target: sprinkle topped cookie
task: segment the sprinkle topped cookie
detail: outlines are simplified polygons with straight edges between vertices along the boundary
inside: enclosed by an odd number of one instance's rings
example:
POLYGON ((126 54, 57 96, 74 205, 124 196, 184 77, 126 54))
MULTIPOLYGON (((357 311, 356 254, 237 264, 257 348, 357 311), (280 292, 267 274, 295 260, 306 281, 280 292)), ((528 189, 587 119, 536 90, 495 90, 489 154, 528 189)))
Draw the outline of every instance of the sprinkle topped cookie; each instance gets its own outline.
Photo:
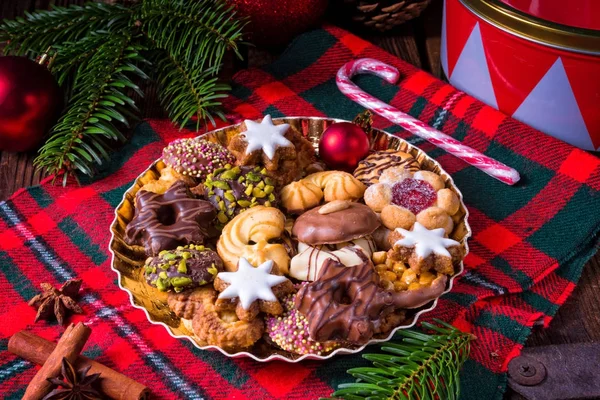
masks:
POLYGON ((162 158, 165 163, 179 173, 183 175, 202 179, 211 173, 227 164, 231 164, 235 163, 235 157, 224 147, 217 143, 210 142, 199 138, 189 138, 187 139, 179 139, 172 142, 166 147, 163 150, 162 158))
POLYGON ((226 289, 222 291, 218 297, 220 299, 232 299, 238 297, 243 309, 249 309, 250 305, 257 300, 272 301, 278 301, 271 288, 288 280, 283 276, 273 275, 270 273, 273 267, 273 261, 270 260, 254 268, 245 258, 240 258, 237 271, 233 272, 222 272, 218 274, 218 278, 223 281, 230 284, 226 289))
POLYGON ((270 115, 266 115, 260 123, 250 120, 245 120, 247 131, 240 133, 244 136, 247 143, 246 154, 249 154, 257 150, 262 150, 267 157, 272 160, 275 156, 275 152, 278 147, 293 147, 293 144, 283 136, 289 128, 289 124, 274 125, 270 115))
POLYGON ((459 243, 453 239, 445 238, 445 230, 441 228, 429 230, 418 222, 415 222, 412 232, 401 228, 397 228, 396 231, 404 237, 396 241, 394 246, 414 247, 414 250, 417 256, 421 258, 425 258, 432 254, 449 257, 451 256, 447 248, 453 246, 459 246, 459 243))
POLYGON ((341 345, 341 342, 317 342, 311 339, 307 320, 294 306, 294 302, 295 294, 289 294, 282 301, 284 310, 283 315, 274 317, 268 317, 266 320, 266 332, 274 343, 282 349, 293 353, 302 355, 307 354, 315 354, 319 355, 327 353, 341 345))

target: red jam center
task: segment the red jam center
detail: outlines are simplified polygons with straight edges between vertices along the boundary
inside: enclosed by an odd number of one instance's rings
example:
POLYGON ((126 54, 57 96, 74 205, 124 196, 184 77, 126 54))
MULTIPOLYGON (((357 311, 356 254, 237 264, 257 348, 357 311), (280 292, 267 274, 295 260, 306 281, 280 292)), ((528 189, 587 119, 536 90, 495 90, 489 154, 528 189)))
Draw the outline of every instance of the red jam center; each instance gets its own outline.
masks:
POLYGON ((405 208, 416 214, 425 209, 433 205, 437 197, 437 195, 434 189, 428 182, 421 180, 411 178, 407 178, 396 184, 392 188, 392 203, 405 208))

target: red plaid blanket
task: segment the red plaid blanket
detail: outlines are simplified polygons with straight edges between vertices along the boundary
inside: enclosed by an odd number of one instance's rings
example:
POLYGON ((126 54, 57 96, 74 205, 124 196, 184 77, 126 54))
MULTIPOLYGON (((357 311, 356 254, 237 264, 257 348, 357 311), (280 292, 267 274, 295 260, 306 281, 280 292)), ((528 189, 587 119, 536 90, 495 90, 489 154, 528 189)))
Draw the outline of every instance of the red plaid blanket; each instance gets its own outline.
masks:
MULTIPOLYGON (((600 225, 600 160, 511 119, 374 46, 338 28, 329 27, 300 36, 279 60, 264 69, 244 71, 235 76, 233 96, 226 102, 229 110, 246 118, 257 118, 268 113, 274 116, 325 116, 350 119, 362 110, 337 91, 334 76, 340 66, 353 57, 373 57, 400 68, 402 80, 398 86, 386 84, 371 75, 356 79, 363 89, 520 171, 523 181, 511 188, 377 118, 376 125, 409 140, 435 157, 454 178, 465 197, 474 234, 470 242, 471 252, 465 261, 466 272, 427 318, 439 317, 475 334, 478 338, 462 373, 462 399, 502 398, 507 361, 518 353, 535 320, 548 322, 573 289, 585 262, 596 252, 600 225)), ((86 315, 70 318, 91 324, 94 332, 83 353, 151 387, 154 398, 225 399, 315 398, 329 395, 336 385, 353 379, 344 372, 348 368, 367 364, 359 355, 341 356, 325 362, 307 362, 291 365, 227 358, 219 353, 196 350, 188 341, 173 339, 162 326, 150 325, 143 312, 132 307, 126 294, 118 289, 108 253, 109 229, 114 209, 136 176, 160 155, 163 145, 177 137, 194 135, 188 131, 181 132, 167 122, 153 120, 139 125, 133 138, 98 175, 95 181, 64 188, 45 182, 40 186, 20 191, 0 206, 0 321, 0 392, 4 398, 20 398, 36 367, 6 352, 8 337, 23 328, 55 341, 63 330, 54 323, 31 324, 36 311, 26 303, 38 290, 41 281, 57 284, 75 276, 83 279, 82 304, 86 315)))

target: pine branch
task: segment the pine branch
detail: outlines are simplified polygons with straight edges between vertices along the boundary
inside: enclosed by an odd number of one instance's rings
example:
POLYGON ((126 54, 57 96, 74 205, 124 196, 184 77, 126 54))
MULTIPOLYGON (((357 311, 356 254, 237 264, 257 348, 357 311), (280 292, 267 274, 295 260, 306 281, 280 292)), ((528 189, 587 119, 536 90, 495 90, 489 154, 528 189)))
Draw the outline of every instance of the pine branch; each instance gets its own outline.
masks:
POLYGON ((73 90, 74 94, 65 113, 53 129, 50 137, 34 162, 38 168, 47 168, 50 174, 56 174, 65 170, 69 172, 76 169, 87 175, 93 175, 92 166, 108 159, 109 146, 107 141, 126 140, 114 124, 118 123, 129 126, 125 115, 129 115, 129 109, 137 110, 132 99, 124 93, 127 88, 140 91, 129 76, 148 78, 134 63, 144 61, 139 52, 143 49, 133 42, 131 35, 122 33, 115 33, 106 37, 105 41, 90 58, 85 68, 79 71, 73 90))
POLYGON ((384 354, 366 354, 362 357, 373 362, 373 367, 364 367, 347 370, 358 380, 354 383, 340 384, 337 391, 332 394, 332 398, 357 399, 408 399, 412 400, 441 399, 447 400, 458 399, 460 391, 459 371, 461 367, 468 357, 470 350, 470 342, 476 338, 472 334, 464 333, 443 321, 435 320, 440 326, 423 323, 423 328, 433 330, 436 334, 428 335, 411 330, 401 330, 396 334, 402 337, 401 343, 386 343, 381 348, 384 354))
POLYGON ((144 22, 143 30, 149 38, 160 48, 164 49, 182 64, 192 66, 201 70, 206 69, 216 73, 222 62, 223 55, 227 50, 231 50, 241 58, 237 44, 242 40, 242 30, 245 24, 236 18, 232 6, 228 6, 223 0, 144 0, 142 6, 141 16, 144 22))
POLYGON ((13 20, 5 20, 0 26, 0 43, 5 42, 4 54, 23 55, 34 57, 45 51, 48 47, 63 44, 67 42, 76 42, 90 33, 100 30, 119 30, 130 24, 133 11, 122 6, 99 3, 89 3, 83 6, 72 5, 68 7, 55 7, 51 10, 32 13, 25 12, 25 17, 20 17, 13 20))
POLYGON ((51 71, 55 76, 60 86, 64 85, 63 84, 73 71, 76 71, 75 78, 80 73, 85 71, 89 61, 102 47, 110 37, 111 33, 107 31, 97 31, 91 33, 77 42, 69 42, 53 47, 57 54, 51 65, 51 71))
POLYGON ((185 126, 190 119, 196 117, 196 130, 198 130, 201 124, 208 120, 215 125, 213 114, 225 120, 224 114, 218 108, 221 104, 219 99, 227 97, 226 91, 230 90, 229 86, 218 82, 217 78, 213 76, 213 69, 203 70, 197 67, 189 67, 165 51, 157 51, 154 55, 156 70, 156 80, 159 85, 159 96, 172 121, 179 123, 181 127, 185 126))

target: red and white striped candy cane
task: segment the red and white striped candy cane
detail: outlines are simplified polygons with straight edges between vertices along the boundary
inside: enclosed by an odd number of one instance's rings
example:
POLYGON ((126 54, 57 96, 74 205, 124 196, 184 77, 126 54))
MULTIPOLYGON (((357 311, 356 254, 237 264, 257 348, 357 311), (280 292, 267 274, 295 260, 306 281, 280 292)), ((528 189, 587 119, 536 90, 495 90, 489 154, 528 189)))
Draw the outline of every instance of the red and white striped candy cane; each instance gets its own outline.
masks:
POLYGON ((469 147, 457 140, 429 126, 423 122, 385 103, 362 90, 350 80, 355 74, 373 74, 392 84, 396 83, 399 77, 398 69, 374 59, 364 58, 348 62, 338 71, 336 79, 337 85, 341 92, 355 102, 405 129, 409 132, 424 139, 481 170, 487 174, 507 184, 512 185, 519 181, 520 177, 516 170, 469 147))

